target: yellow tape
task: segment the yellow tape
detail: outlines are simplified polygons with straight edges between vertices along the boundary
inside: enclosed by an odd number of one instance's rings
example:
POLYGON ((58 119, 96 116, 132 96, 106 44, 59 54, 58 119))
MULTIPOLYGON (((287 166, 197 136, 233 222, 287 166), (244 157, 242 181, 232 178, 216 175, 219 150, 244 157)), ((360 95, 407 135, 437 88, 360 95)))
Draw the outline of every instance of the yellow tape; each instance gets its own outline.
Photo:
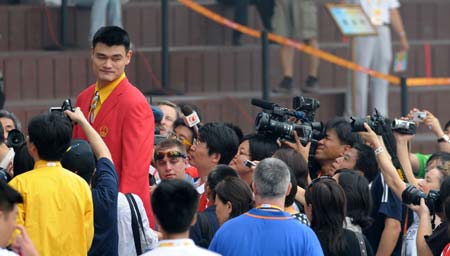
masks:
MULTIPOLYGON (((268 39, 283 45, 291 46, 292 47, 307 54, 316 56, 324 60, 342 67, 355 71, 362 72, 374 77, 389 81, 390 84, 400 85, 400 78, 389 74, 385 74, 359 65, 353 62, 329 53, 309 46, 305 44, 271 33, 268 34, 268 39)), ((196 3, 191 0, 177 0, 189 8, 198 13, 216 22, 247 35, 257 38, 261 38, 261 32, 257 30, 241 25, 223 17, 196 3)), ((408 78, 407 81, 408 86, 441 85, 450 85, 450 78, 408 78)))

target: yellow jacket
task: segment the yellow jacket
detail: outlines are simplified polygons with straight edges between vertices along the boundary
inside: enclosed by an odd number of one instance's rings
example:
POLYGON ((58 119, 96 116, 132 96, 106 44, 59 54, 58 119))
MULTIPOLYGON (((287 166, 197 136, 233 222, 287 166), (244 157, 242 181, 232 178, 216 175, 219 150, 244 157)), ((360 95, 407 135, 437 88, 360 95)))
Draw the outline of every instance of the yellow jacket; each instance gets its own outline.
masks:
POLYGON ((24 203, 18 205, 19 212, 17 223, 25 226, 29 235, 40 254, 45 256, 50 255, 69 255, 73 256, 80 255, 86 256, 92 242, 94 232, 92 195, 88 184, 81 178, 77 175, 63 168, 59 162, 53 162, 39 161, 35 163, 34 169, 14 178, 9 184, 19 192, 24 197, 24 203))

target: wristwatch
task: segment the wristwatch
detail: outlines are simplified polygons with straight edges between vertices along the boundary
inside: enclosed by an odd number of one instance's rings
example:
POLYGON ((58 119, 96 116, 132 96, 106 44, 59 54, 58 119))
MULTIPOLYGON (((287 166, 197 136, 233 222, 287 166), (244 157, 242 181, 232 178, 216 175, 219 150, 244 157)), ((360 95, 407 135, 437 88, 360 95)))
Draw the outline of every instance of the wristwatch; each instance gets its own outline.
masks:
POLYGON ((439 143, 445 142, 450 143, 450 139, 448 135, 444 134, 446 135, 444 135, 436 141, 438 142, 439 143))

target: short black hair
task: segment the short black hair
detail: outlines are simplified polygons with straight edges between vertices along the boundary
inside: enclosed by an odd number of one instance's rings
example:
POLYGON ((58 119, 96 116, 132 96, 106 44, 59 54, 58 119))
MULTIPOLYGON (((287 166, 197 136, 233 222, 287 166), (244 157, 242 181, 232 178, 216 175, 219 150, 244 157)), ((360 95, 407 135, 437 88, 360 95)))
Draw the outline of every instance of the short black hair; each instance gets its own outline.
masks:
POLYGON ((52 161, 60 161, 63 155, 71 144, 72 126, 68 118, 63 113, 52 112, 33 117, 28 126, 29 141, 35 145, 37 149, 39 157, 43 160, 52 161))
POLYGON ((108 46, 124 46, 127 53, 130 49, 130 41, 128 33, 123 29, 119 27, 115 26, 104 26, 99 29, 94 35, 92 42, 92 48, 96 48, 95 47, 98 43, 102 43, 107 45, 108 46))
POLYGON ((350 122, 345 118, 336 116, 327 122, 325 127, 325 131, 328 131, 329 129, 333 129, 336 133, 341 145, 348 145, 353 146, 353 144, 357 142, 361 142, 361 140, 360 136, 356 133, 352 132, 352 128, 350 122))
POLYGON ((186 232, 190 227, 198 207, 199 199, 198 193, 192 185, 183 180, 178 180, 175 179, 171 180, 163 180, 157 187, 152 194, 151 203, 153 211, 157 219, 163 230, 169 234, 176 234, 186 232))
POLYGON ((6 212, 10 212, 14 209, 14 205, 19 203, 23 203, 23 199, 21 195, 21 194, 11 187, 4 181, 0 179, 0 211, 6 212))
POLYGON ((239 177, 238 173, 232 168, 227 165, 221 164, 219 164, 208 174, 206 183, 213 193, 213 198, 215 198, 215 188, 218 183, 227 177, 239 177))
POLYGON ((379 171, 378 165, 374 151, 371 147, 365 144, 361 143, 357 143, 353 145, 353 148, 357 150, 358 153, 356 162, 354 168, 356 170, 363 172, 368 181, 370 182, 375 178, 379 171))
POLYGON ((221 156, 218 164, 228 164, 233 158, 236 154, 238 149, 239 143, 238 137, 233 129, 223 123, 217 122, 213 122, 211 123, 207 123, 199 129, 199 140, 206 143, 208 150, 208 154, 210 155, 218 152, 221 156))
POLYGON ((241 143, 247 140, 248 140, 249 144, 250 161, 254 161, 255 160, 260 161, 268 157, 271 157, 278 148, 279 148, 275 138, 271 136, 269 136, 262 134, 249 134, 244 137, 241 141, 241 143))

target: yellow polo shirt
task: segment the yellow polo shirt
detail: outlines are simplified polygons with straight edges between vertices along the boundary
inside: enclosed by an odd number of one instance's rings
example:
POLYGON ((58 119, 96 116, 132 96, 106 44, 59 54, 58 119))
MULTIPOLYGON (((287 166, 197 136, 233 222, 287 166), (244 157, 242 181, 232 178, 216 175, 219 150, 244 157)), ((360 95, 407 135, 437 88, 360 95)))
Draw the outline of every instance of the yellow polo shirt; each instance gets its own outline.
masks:
POLYGON ((98 113, 102 106, 103 102, 107 101, 106 100, 112 92, 120 83, 126 76, 126 75, 124 72, 121 76, 109 84, 104 87, 100 89, 99 89, 98 85, 98 81, 96 84, 95 91, 98 91, 99 93, 99 101, 96 106, 95 112, 95 116, 97 116, 98 113))
POLYGON ((92 195, 88 184, 79 176, 63 168, 59 162, 37 161, 33 170, 20 175, 11 180, 9 184, 23 196, 24 203, 18 205, 19 214, 17 220, 18 224, 25 226, 30 237, 37 249, 40 255, 81 255, 86 256, 93 239, 94 232, 92 195))

